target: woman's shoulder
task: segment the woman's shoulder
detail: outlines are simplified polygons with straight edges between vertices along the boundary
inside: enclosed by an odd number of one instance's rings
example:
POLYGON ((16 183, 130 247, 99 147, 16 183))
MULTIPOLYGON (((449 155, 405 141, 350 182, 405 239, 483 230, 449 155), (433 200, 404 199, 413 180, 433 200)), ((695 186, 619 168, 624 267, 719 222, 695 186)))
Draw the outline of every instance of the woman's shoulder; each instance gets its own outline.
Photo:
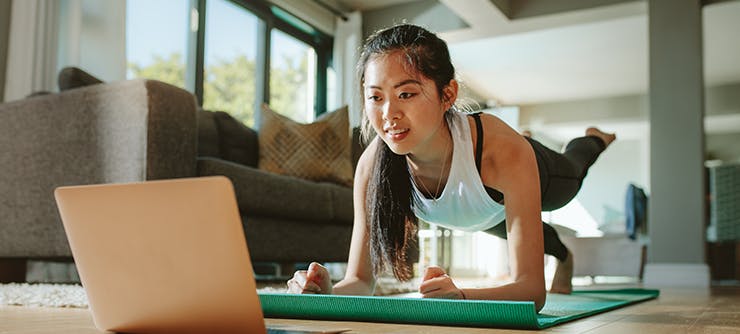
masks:
MULTIPOLYGON (((512 140, 516 141, 521 138, 521 135, 499 118, 493 115, 485 113, 477 113, 481 123, 484 137, 484 148, 486 142, 490 140, 500 141, 501 140, 512 140)), ((474 118, 472 112, 467 119, 470 126, 470 130, 473 138, 477 138, 477 129, 475 117, 474 118)))
MULTIPOLYGON (((530 150, 531 147, 523 136, 499 118, 491 114, 481 113, 480 116, 483 132, 483 160, 491 162, 507 162, 511 157, 519 155, 524 151, 530 150), (505 157, 508 159, 496 159, 496 157, 505 157)), ((469 122, 471 125, 471 133, 473 137, 474 144, 477 138, 477 131, 473 117, 469 117, 469 122)))

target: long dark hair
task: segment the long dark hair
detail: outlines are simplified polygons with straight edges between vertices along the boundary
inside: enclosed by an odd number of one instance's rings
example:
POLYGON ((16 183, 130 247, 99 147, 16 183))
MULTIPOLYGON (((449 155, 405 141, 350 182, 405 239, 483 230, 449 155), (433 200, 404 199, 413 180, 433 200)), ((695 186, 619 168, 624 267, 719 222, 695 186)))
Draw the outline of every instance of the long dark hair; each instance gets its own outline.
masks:
MULTIPOLYGON (((373 270, 376 275, 382 272, 390 265, 396 278, 403 281, 410 280, 414 274, 407 256, 409 250, 417 247, 415 243, 418 220, 413 211, 415 198, 405 156, 396 154, 380 139, 374 168, 368 184, 366 196, 367 219, 370 232, 370 247, 373 270)), ((357 74, 361 95, 365 78, 365 69, 369 61, 376 57, 400 51, 404 57, 409 68, 435 82, 439 98, 446 99, 444 89, 454 77, 455 71, 451 61, 446 43, 428 30, 415 25, 401 24, 377 32, 366 39, 357 67, 357 74)), ((367 143, 373 136, 374 132, 363 107, 362 128, 363 137, 367 143)))

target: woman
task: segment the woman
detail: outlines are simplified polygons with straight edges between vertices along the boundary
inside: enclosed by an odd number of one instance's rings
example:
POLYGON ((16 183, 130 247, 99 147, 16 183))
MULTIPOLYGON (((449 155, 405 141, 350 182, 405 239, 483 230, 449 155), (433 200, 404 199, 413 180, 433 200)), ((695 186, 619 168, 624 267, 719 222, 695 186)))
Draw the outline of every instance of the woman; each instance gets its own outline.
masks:
POLYGON ((573 262, 572 255, 560 241, 554 229, 540 220, 542 209, 551 210, 563 206, 575 196, 588 168, 615 137, 591 127, 586 136, 572 140, 563 154, 553 152, 532 139, 521 136, 497 118, 489 115, 460 113, 454 105, 459 91, 446 43, 425 29, 405 24, 377 32, 366 41, 357 69, 363 100, 363 133, 366 139, 376 134, 359 160, 354 181, 354 225, 347 271, 344 279, 332 287, 327 270, 317 263, 312 263, 307 271, 298 271, 288 283, 289 292, 364 295, 372 294, 376 275, 389 267, 399 280, 409 280, 413 274, 405 256, 416 231, 418 218, 450 228, 468 231, 484 231, 508 239, 512 283, 500 286, 474 289, 459 289, 448 275, 439 267, 427 267, 419 291, 424 297, 441 298, 514 300, 533 301, 539 311, 545 304, 544 253, 553 255, 560 260, 550 292, 570 293, 573 262))

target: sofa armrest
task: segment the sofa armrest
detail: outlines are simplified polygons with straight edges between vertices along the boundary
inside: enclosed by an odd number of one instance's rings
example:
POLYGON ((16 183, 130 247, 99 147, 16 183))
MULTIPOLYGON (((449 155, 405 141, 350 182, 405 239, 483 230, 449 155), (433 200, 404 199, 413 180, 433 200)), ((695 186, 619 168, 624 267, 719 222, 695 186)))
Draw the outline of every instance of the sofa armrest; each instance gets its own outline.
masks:
POLYGON ((197 102, 195 96, 184 90, 158 81, 146 80, 145 84, 147 93, 148 109, 147 127, 146 180, 192 177, 196 175, 197 137, 197 123, 196 118, 197 102))
POLYGON ((0 105, 0 202, 0 257, 54 257, 71 255, 53 197, 53 191, 57 186, 125 182, 194 176, 196 159, 196 103, 193 95, 181 89, 157 81, 131 80, 96 85, 7 103, 0 105))

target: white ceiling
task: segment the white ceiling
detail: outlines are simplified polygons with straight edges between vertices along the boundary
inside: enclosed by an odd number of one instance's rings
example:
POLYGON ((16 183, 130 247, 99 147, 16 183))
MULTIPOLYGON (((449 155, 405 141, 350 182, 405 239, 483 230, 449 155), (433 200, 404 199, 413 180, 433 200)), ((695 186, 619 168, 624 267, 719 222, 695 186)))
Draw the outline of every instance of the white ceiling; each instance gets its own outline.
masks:
MULTIPOLYGON (((509 22, 488 0, 454 1, 442 1, 458 14, 468 15, 467 19, 475 20, 469 30, 440 34, 448 41, 454 62, 463 80, 477 93, 498 103, 523 105, 568 100, 647 93, 648 79, 648 27, 646 2, 636 2, 509 22), (476 2, 480 2, 477 8, 468 8, 476 2), (481 12, 489 10, 487 15, 481 12)), ((705 82, 708 86, 740 81, 740 43, 737 35, 740 30, 740 0, 707 6, 704 10, 704 51, 705 82)))
POLYGON ((343 7, 347 10, 354 11, 354 10, 363 11, 376 9, 411 2, 416 0, 338 0, 337 2, 343 7))
MULTIPOLYGON (((440 36, 448 42, 452 58, 462 83, 490 105, 527 105, 648 93, 649 55, 647 1, 628 0, 612 5, 511 20, 489 0, 438 0, 471 27, 459 30, 440 32, 440 36)), ((728 1, 705 6, 703 12, 704 72, 706 86, 740 82, 740 1, 728 1)), ((619 133, 622 139, 642 139, 648 137, 649 126, 646 118, 616 119, 600 120, 600 126, 619 133)), ((553 140, 563 142, 582 133, 584 127, 595 124, 585 121, 550 123, 543 127, 530 123, 530 129, 553 140)), ((737 133, 740 129, 740 114, 705 116, 705 133, 737 133)), ((382 0, 376 1, 338 0, 345 8, 357 10, 370 10, 419 0, 382 0)))
POLYGON ((646 91, 648 79, 647 54, 646 17, 638 16, 607 21, 541 30, 450 44, 451 56, 462 78, 470 88, 487 98, 506 104, 530 104, 566 100, 575 100, 599 96, 622 95, 646 91))
MULTIPOLYGON (((439 0, 471 27, 455 31, 441 32, 440 36, 448 42, 454 63, 464 84, 482 98, 501 104, 525 105, 561 101, 647 93, 648 79, 648 29, 646 1, 628 1, 619 4, 513 20, 508 19, 490 0, 439 0)), ((737 35, 740 30, 740 1, 731 1, 706 6, 704 10, 705 81, 708 86, 740 81, 740 43, 737 35)), ((409 0, 382 0, 378 1, 338 0, 345 8, 361 10, 375 9, 413 1, 409 0)))

